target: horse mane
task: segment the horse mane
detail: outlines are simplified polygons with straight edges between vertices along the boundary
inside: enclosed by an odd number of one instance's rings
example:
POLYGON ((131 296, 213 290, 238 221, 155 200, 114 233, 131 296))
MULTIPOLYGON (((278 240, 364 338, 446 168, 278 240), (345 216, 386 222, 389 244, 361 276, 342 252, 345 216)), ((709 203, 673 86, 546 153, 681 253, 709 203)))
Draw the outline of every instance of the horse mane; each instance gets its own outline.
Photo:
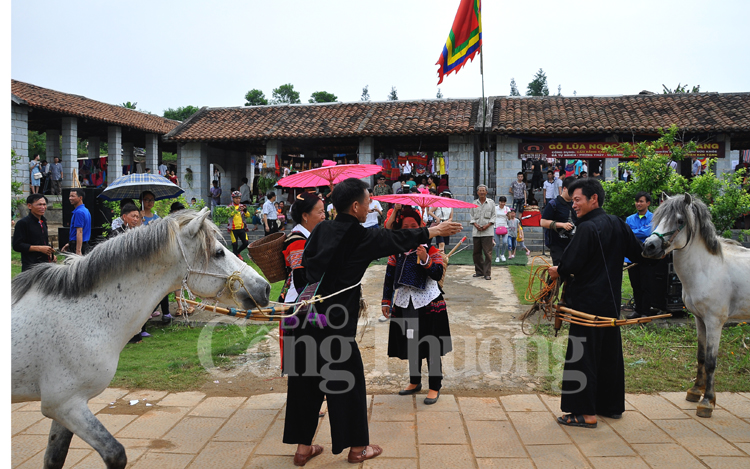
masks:
POLYGON ((690 206, 692 213, 692 217, 688 212, 688 207, 685 201, 685 195, 678 195, 665 200, 659 207, 654 215, 653 222, 653 226, 657 226, 665 219, 674 217, 678 214, 682 214, 685 223, 685 227, 693 237, 699 234, 703 240, 707 249, 711 254, 722 256, 722 243, 712 222, 711 214, 707 206, 699 199, 695 196, 691 196, 690 206))
MULTIPOLYGON (((177 232, 200 214, 193 210, 181 210, 163 219, 155 220, 146 226, 130 230, 98 245, 85 256, 69 255, 63 264, 37 264, 31 269, 16 276, 12 281, 12 304, 16 304, 32 287, 38 287, 44 294, 69 298, 78 298, 92 292, 101 282, 120 276, 127 271, 163 262, 165 255, 175 246, 177 232)), ((221 233, 213 223, 204 222, 196 236, 202 246, 203 257, 200 261, 204 263, 209 260, 212 252, 212 241, 221 233)))

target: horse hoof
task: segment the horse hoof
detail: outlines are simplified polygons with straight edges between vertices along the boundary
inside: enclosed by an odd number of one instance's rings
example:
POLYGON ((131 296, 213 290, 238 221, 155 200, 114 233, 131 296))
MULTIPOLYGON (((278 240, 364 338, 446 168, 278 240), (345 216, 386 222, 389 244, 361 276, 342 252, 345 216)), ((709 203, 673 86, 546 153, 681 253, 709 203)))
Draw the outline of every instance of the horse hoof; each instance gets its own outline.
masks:
POLYGON ((709 404, 707 407, 705 404, 699 404, 697 408, 696 414, 698 417, 709 418, 712 416, 713 406, 709 404))
POLYGON ((700 401, 702 397, 702 393, 699 391, 697 392, 691 389, 692 390, 688 390, 686 396, 686 400, 690 402, 700 402, 700 401))

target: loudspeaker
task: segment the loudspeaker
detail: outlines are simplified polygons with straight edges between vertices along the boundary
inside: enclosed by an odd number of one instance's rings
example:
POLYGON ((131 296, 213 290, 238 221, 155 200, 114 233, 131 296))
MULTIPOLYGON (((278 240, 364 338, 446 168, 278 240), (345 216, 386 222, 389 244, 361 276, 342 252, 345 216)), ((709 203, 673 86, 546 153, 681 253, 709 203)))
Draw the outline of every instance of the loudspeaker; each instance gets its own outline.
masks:
MULTIPOLYGON (((106 223, 111 223, 112 211, 104 205, 104 200, 97 197, 105 190, 101 188, 84 188, 84 204, 91 214, 92 222, 92 229, 100 227, 106 223)), ((70 188, 62 189, 63 221, 63 226, 69 228, 71 220, 73 208, 69 200, 70 188)), ((92 238, 95 237, 92 230, 92 238)))
POLYGON ((673 313, 684 311, 684 304, 682 300, 682 283, 674 270, 672 252, 656 265, 655 277, 656 279, 655 298, 653 298, 656 307, 661 310, 673 313))

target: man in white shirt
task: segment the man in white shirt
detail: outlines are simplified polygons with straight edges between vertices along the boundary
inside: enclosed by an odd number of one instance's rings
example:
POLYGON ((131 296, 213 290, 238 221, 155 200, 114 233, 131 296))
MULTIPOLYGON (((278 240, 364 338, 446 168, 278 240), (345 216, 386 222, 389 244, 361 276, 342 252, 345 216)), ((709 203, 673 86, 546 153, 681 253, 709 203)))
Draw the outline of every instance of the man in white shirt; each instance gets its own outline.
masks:
POLYGON ((543 184, 543 196, 545 206, 551 200, 555 198, 558 194, 556 181, 554 177, 554 172, 551 170, 547 170, 547 180, 543 184))
POLYGON ((370 197, 368 213, 365 222, 361 224, 365 228, 371 229, 375 229, 379 228, 378 220, 378 216, 382 215, 382 208, 379 202, 372 199, 372 190, 368 189, 370 197))
POLYGON ((167 170, 168 169, 166 165, 165 165, 162 161, 158 167, 158 169, 159 175, 164 176, 166 176, 167 170))
POLYGON ((265 232, 265 236, 279 231, 278 218, 278 213, 274 203, 276 196, 275 192, 271 191, 267 194, 266 200, 263 206, 261 214, 265 232))

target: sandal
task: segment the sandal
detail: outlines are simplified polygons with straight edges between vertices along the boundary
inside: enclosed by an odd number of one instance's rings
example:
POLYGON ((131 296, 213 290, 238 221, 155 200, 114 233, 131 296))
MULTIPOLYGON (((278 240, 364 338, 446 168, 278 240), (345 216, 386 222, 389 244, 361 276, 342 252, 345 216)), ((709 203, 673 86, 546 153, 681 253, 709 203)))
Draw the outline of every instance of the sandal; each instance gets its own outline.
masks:
POLYGON ((188 316, 193 314, 195 312, 195 308, 193 306, 189 306, 186 313, 188 316))
POLYGON ((305 455, 295 452, 294 458, 293 462, 295 466, 303 466, 311 459, 316 456, 321 454, 325 448, 319 445, 311 445, 311 449, 309 453, 305 455))
POLYGON ((589 428, 597 428, 597 422, 593 423, 586 423, 583 415, 566 414, 561 417, 557 417, 557 422, 562 425, 589 428))
POLYGON ((178 317, 183 315, 183 312, 184 310, 180 308, 178 308, 174 315, 178 317))
POLYGON ((377 445, 369 445, 360 453, 354 453, 350 452, 348 456, 348 462, 357 464, 362 462, 366 460, 372 459, 383 453, 383 449, 377 445), (369 448, 373 451, 368 457, 367 452, 368 448, 369 448))

